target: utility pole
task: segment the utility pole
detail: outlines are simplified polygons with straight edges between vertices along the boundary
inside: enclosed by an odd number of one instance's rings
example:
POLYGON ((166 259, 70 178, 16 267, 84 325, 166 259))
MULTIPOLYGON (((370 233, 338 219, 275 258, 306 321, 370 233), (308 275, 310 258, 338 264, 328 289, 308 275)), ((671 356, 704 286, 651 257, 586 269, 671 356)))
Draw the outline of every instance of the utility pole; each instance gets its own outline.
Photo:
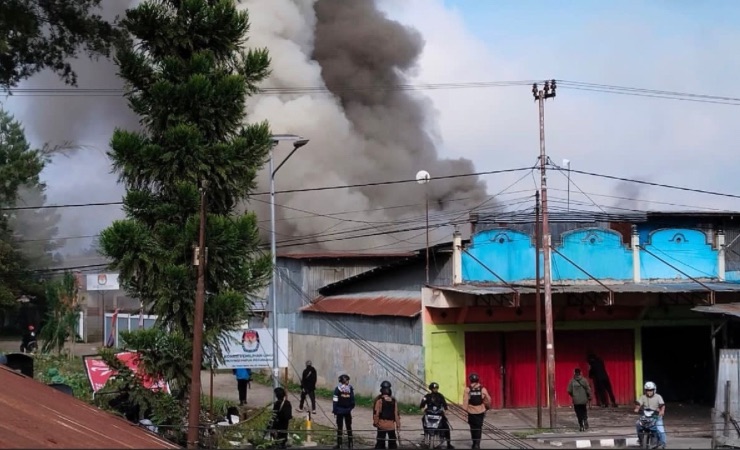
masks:
POLYGON ((201 372, 203 345, 203 336, 205 289, 205 274, 206 256, 205 239, 206 217, 206 182, 204 181, 200 189, 200 211, 199 242, 195 252, 194 264, 197 265, 197 281, 195 301, 192 360, 192 369, 189 401, 187 443, 189 449, 198 448, 199 425, 200 412, 201 372))
POLYGON ((548 219, 547 186, 547 179, 546 172, 547 158, 545 150, 544 100, 556 97, 556 80, 544 82, 544 89, 539 89, 537 83, 533 84, 532 91, 535 100, 538 101, 539 113, 540 151, 541 187, 542 210, 543 270, 545 319, 546 335, 546 351, 550 428, 554 429, 557 425, 557 403, 555 387, 555 355, 553 322, 550 260, 551 256, 551 238, 548 219))
POLYGON ((535 236, 536 258, 535 265, 536 277, 535 290, 536 342, 536 386, 535 391, 536 395, 537 417, 537 428, 542 429, 542 310, 540 291, 540 253, 541 245, 540 212, 540 192, 536 190, 535 197, 536 202, 535 209, 535 236))

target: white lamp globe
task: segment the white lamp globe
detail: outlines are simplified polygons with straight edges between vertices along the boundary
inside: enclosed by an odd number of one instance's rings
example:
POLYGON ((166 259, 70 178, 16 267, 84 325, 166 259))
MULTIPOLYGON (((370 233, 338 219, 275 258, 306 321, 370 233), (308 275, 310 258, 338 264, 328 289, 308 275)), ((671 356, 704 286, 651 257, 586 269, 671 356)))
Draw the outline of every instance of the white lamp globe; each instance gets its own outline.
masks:
POLYGON ((416 178, 417 183, 421 184, 425 184, 429 182, 431 178, 430 173, 424 170, 422 170, 418 172, 417 171, 416 178))

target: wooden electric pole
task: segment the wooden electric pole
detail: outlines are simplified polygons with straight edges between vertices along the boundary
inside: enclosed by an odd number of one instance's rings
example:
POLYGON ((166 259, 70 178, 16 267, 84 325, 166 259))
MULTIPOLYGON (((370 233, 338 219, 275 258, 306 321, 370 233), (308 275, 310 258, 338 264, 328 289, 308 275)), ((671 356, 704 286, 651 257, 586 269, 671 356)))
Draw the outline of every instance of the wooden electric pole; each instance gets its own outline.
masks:
POLYGON ((546 354, 550 426, 551 430, 557 427, 557 401, 555 387, 555 357, 551 283, 551 236, 549 231, 547 193, 547 177, 546 172, 547 158, 545 150, 544 100, 556 97, 556 80, 544 82, 544 89, 539 89, 537 83, 533 84, 532 92, 539 107, 540 155, 541 183, 543 257, 543 269, 544 299, 546 338, 546 354))
POLYGON ((205 240, 206 218, 206 186, 204 182, 200 189, 200 211, 199 240, 195 255, 194 262, 197 266, 197 281, 195 297, 192 362, 191 382, 189 396, 188 426, 187 437, 187 448, 192 449, 198 448, 198 444, 201 395, 201 371, 203 352, 203 336, 205 289, 205 273, 206 257, 205 240))

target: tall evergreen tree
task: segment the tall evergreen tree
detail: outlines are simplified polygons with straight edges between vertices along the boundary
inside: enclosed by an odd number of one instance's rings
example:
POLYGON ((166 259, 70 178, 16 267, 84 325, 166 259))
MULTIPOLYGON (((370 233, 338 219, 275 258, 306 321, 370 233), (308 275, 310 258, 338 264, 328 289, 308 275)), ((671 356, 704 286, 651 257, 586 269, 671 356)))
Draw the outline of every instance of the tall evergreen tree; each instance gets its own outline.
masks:
POLYGON ((30 186, 43 188, 39 176, 47 160, 43 151, 32 149, 26 138, 21 124, 5 111, 0 108, 0 181, 0 220, 0 307, 12 309, 17 305, 16 299, 23 294, 35 294, 38 290, 37 278, 29 271, 27 258, 18 250, 18 237, 11 226, 17 212, 11 208, 17 206, 20 190, 30 186))
POLYGON ((124 201, 126 219, 117 221, 101 233, 100 242, 102 253, 111 258, 122 285, 129 295, 142 300, 150 311, 158 316, 159 325, 182 335, 188 340, 192 339, 197 268, 193 264, 193 248, 198 240, 200 184, 207 181, 207 253, 205 325, 204 343, 219 352, 219 337, 224 330, 235 329, 247 318, 249 307, 248 293, 264 286, 271 272, 270 258, 259 250, 257 219, 253 213, 237 214, 234 207, 255 188, 255 175, 264 164, 271 142, 268 123, 245 125, 245 100, 257 90, 257 84, 268 75, 270 62, 267 49, 243 51, 249 26, 248 13, 236 11, 234 0, 149 0, 127 12, 121 26, 137 41, 121 46, 116 55, 116 62, 125 81, 130 108, 140 116, 144 131, 134 132, 118 129, 111 139, 109 155, 127 191, 124 201))

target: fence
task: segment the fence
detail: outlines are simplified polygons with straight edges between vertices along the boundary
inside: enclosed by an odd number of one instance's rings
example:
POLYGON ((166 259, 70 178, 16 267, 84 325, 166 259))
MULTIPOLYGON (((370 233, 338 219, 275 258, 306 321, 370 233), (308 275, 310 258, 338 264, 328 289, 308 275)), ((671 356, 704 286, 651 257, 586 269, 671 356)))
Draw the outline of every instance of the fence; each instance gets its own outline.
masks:
POLYGON ((712 421, 713 425, 712 442, 712 448, 725 447, 740 448, 740 401, 738 388, 740 387, 740 349, 721 349, 719 359, 717 378, 717 385, 714 408, 712 410, 712 421))

